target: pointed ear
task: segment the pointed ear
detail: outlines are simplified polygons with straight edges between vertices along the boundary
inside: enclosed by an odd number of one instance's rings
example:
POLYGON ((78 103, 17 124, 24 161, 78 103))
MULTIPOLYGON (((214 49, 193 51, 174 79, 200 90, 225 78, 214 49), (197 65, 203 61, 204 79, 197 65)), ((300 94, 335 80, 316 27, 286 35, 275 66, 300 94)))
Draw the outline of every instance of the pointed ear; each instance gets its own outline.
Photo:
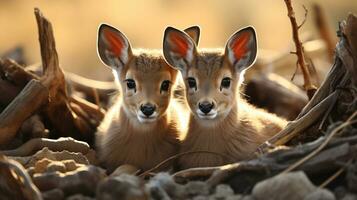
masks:
POLYGON ((187 70, 187 69, 192 62, 196 53, 196 47, 194 42, 190 36, 183 32, 174 28, 170 27, 167 27, 164 34, 163 45, 163 52, 165 59, 172 67, 177 68, 182 71, 183 69, 183 71, 187 70))
POLYGON ((249 26, 238 31, 231 36, 227 43, 225 52, 226 56, 227 57, 230 64, 239 72, 246 69, 252 65, 255 61, 257 54, 257 42, 255 29, 251 26, 249 26))
POLYGON ((200 34, 200 27, 198 26, 194 26, 190 27, 184 30, 184 32, 188 34, 193 40, 195 42, 196 46, 198 46, 200 34))
POLYGON ((124 67, 128 62, 132 54, 130 43, 124 34, 115 28, 109 25, 105 24, 100 24, 98 31, 97 44, 97 48, 98 54, 102 62, 106 65, 114 69, 120 69, 124 67))

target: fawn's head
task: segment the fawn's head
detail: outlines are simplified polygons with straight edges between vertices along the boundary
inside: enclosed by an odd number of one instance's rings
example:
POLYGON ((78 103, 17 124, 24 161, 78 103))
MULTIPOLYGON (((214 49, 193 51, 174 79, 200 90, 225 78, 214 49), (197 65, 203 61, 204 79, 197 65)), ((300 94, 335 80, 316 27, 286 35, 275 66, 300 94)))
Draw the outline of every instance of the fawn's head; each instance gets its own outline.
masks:
MULTIPOLYGON (((245 70, 254 63, 257 53, 257 43, 255 31, 253 27, 247 27, 240 30, 233 34, 227 42, 224 52, 210 51, 197 51, 197 44, 198 39, 192 39, 192 34, 187 34, 169 26, 165 31, 163 45, 164 56, 167 62, 172 66, 180 70, 186 87, 186 95, 187 101, 195 117, 203 121, 211 119, 212 120, 224 119, 236 103, 237 94, 239 89, 239 84, 242 80, 242 76, 245 70)), ((196 38, 199 38, 199 28, 196 26, 196 38)))
POLYGON ((166 111, 170 102, 172 86, 176 79, 177 71, 168 65, 160 54, 160 52, 147 52, 141 51, 133 53, 130 43, 126 36, 118 30, 111 26, 104 24, 99 26, 98 37, 98 53, 100 58, 104 64, 112 68, 115 77, 120 86, 122 99, 123 108, 126 114, 132 119, 137 120, 141 123, 148 123, 157 121, 166 111))

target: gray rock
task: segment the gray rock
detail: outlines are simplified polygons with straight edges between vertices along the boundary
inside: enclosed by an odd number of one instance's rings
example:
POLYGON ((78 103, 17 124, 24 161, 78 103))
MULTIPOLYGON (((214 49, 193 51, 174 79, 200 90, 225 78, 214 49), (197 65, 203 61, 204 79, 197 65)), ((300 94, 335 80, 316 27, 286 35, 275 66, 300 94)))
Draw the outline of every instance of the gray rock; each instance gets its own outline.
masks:
POLYGON ((357 200, 357 195, 355 195, 351 193, 347 193, 341 200, 357 200))
POLYGON ((348 192, 346 188, 342 186, 337 186, 334 190, 334 194, 337 200, 338 199, 342 199, 348 192))
POLYGON ((243 199, 245 198, 241 195, 231 195, 233 196, 229 196, 224 199, 227 200, 254 200, 254 198, 253 197, 249 199, 250 198, 246 199, 243 199))
POLYGON ((200 181, 192 181, 188 183, 187 183, 184 188, 185 192, 187 196, 192 197, 201 195, 204 196, 208 196, 209 194, 209 189, 208 185, 204 182, 200 181))
MULTIPOLYGON (((207 199, 212 200, 243 200, 243 196, 241 195, 234 195, 223 197, 222 197, 212 196, 212 195, 207 199)), ((248 200, 254 200, 252 199, 245 199, 248 200)))
POLYGON ((87 196, 85 196, 81 194, 75 194, 77 195, 73 195, 71 196, 66 198, 66 200, 93 200, 95 199, 87 196))
POLYGON ((251 195, 245 195, 247 196, 242 196, 244 197, 240 200, 257 200, 251 195))
POLYGON ((144 190, 142 186, 142 183, 138 177, 130 175, 125 174, 121 174, 123 175, 108 178, 99 183, 98 188, 97 186, 96 198, 100 200, 114 200, 118 199, 119 196, 120 198, 121 199, 125 200, 136 199, 134 200, 146 199, 146 196, 144 190))
POLYGON ((258 200, 265 200, 269 199, 276 200, 302 200, 309 194, 317 189, 310 181, 303 172, 293 172, 289 173, 278 175, 260 182, 255 185, 252 192, 253 197, 258 200))
POLYGON ((53 189, 48 191, 42 192, 42 196, 44 200, 60 200, 64 199, 64 193, 61 189, 55 188, 57 189, 53 189))
POLYGON ((222 184, 218 185, 215 189, 215 195, 221 197, 225 197, 234 195, 234 192, 232 188, 228 185, 224 184, 222 184))
POLYGON ((242 197, 240 196, 235 196, 234 193, 233 189, 228 185, 224 184, 219 184, 221 185, 217 185, 214 192, 210 197, 209 199, 218 199, 216 200, 223 199, 227 199, 229 198, 233 200, 234 199, 240 199, 237 197, 242 197))
POLYGON ((163 197, 159 199, 161 199, 170 197, 175 199, 178 198, 184 198, 185 196, 184 186, 177 184, 173 179, 168 173, 160 173, 155 176, 155 177, 151 178, 149 182, 146 185, 146 189, 147 193, 149 193, 152 199, 158 199, 159 196, 163 197))
POLYGON ((170 196, 169 196, 163 188, 159 185, 153 185, 149 184, 146 186, 146 190, 149 195, 149 199, 154 200, 171 200, 170 196))
POLYGON ((324 189, 319 188, 317 189, 313 192, 307 195, 304 199, 305 200, 334 200, 336 199, 332 192, 328 191, 330 190, 324 189))
POLYGON ((199 195, 200 196, 196 196, 191 199, 193 200, 207 200, 208 197, 207 196, 199 195))

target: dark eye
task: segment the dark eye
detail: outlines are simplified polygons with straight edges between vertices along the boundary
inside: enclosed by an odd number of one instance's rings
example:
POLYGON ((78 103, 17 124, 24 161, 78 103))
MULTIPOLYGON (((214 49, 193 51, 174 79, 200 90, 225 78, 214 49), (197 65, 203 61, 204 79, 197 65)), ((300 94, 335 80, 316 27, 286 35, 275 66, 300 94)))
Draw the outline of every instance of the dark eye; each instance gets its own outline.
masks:
POLYGON ((191 77, 190 77, 187 79, 189 87, 191 88, 195 88, 196 90, 197 87, 195 79, 191 77))
POLYGON ((230 87, 231 79, 227 77, 225 78, 223 78, 221 82, 221 88, 229 88, 230 87))
POLYGON ((136 84, 134 80, 132 79, 126 79, 126 81, 128 89, 132 90, 130 89, 136 89, 136 84))
POLYGON ((170 82, 169 80, 164 80, 161 85, 160 92, 161 93, 163 91, 167 92, 169 90, 170 82))

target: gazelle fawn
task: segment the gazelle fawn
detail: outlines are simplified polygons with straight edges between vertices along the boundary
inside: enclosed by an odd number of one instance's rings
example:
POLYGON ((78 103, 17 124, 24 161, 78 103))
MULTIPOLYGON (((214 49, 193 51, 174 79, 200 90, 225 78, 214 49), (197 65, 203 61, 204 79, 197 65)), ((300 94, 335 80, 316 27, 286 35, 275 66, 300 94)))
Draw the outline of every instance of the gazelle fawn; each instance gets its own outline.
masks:
POLYGON ((164 56, 167 62, 172 66, 180 70, 182 76, 186 87, 186 96, 187 102, 191 110, 189 121, 188 131, 181 147, 181 152, 196 151, 209 151, 216 154, 204 153, 196 153, 183 156, 179 159, 179 167, 184 168, 214 166, 221 165, 245 159, 251 158, 252 154, 256 149, 258 145, 262 143, 282 129, 287 124, 285 120, 248 104, 245 100, 241 99, 239 93, 245 70, 253 64, 256 58, 257 52, 257 41, 255 31, 253 27, 247 27, 240 30, 231 36, 227 42, 225 49, 208 49, 197 50, 197 45, 199 34, 199 28, 196 26, 196 38, 192 39, 190 35, 169 26, 165 31, 163 45, 164 56))
POLYGON ((119 86, 120 95, 108 112, 98 129, 96 135, 96 146, 98 150, 100 160, 110 172, 117 167, 125 164, 132 165, 140 169, 145 170, 149 169, 165 159, 177 153, 179 146, 179 141, 178 139, 180 131, 177 123, 174 106, 170 106, 172 93, 172 85, 175 83, 177 71, 168 65, 164 60, 160 51, 137 50, 131 48, 130 42, 123 33, 111 26, 103 24, 99 27, 98 36, 98 53, 100 58, 104 64, 112 68, 113 73, 119 86))

